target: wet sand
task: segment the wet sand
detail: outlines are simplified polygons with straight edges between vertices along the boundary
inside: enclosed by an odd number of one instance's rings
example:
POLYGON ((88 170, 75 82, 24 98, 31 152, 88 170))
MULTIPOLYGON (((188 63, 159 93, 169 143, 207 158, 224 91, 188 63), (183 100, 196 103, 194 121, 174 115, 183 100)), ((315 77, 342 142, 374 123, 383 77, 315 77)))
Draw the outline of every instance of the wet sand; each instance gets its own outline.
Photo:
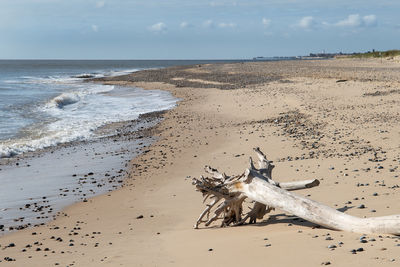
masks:
POLYGON ((97 134, 102 137, 89 141, 80 141, 67 143, 20 155, 16 157, 0 159, 0 172, 2 184, 0 188, 0 235, 30 227, 42 225, 46 222, 56 217, 63 208, 74 203, 82 201, 86 202, 88 198, 114 190, 122 186, 129 161, 143 152, 149 145, 157 139, 153 137, 154 126, 162 120, 163 112, 153 112, 141 116, 136 120, 122 122, 110 124, 98 129, 97 134))
POLYGON ((392 61, 354 60, 266 62, 206 65, 139 72, 131 75, 101 80, 101 82, 167 90, 182 99, 177 108, 167 112, 164 120, 157 127, 157 141, 140 156, 130 161, 130 169, 122 188, 71 206, 53 221, 43 226, 19 231, 0 238, 0 259, 5 266, 99 266, 241 266, 245 265, 298 266, 377 266, 396 266, 400 261, 399 237, 383 235, 365 235, 342 232, 321 228, 277 210, 256 224, 238 227, 222 228, 215 226, 196 230, 192 228, 203 207, 201 194, 195 191, 190 178, 203 174, 203 166, 210 165, 229 174, 240 174, 246 169, 253 147, 259 146, 276 164, 272 177, 279 182, 317 178, 322 182, 319 187, 296 192, 356 216, 373 217, 400 213, 399 191, 400 129, 398 122, 400 111, 400 63, 392 61))

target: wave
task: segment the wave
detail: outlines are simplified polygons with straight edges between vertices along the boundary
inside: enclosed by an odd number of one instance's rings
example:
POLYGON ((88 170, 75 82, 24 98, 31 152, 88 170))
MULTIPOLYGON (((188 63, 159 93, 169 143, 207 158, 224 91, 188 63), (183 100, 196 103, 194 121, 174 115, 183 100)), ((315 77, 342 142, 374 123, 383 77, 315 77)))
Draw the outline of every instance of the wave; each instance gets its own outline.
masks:
POLYGON ((44 76, 40 77, 30 76, 23 76, 19 78, 22 80, 8 80, 7 83, 14 83, 14 82, 30 84, 35 83, 44 84, 63 83, 80 82, 84 79, 99 78, 106 77, 110 77, 124 75, 132 73, 141 70, 139 69, 128 69, 124 70, 104 70, 96 72, 90 73, 81 73, 70 75, 62 75, 44 76))
POLYGON ((68 105, 74 104, 80 101, 80 96, 77 94, 79 93, 64 93, 56 97, 51 100, 48 106, 52 107, 56 107, 60 109, 61 109, 68 105))
POLYGON ((91 78, 95 78, 96 76, 96 74, 87 73, 84 73, 80 74, 72 76, 72 78, 86 79, 91 78))
POLYGON ((58 145, 64 143, 86 139, 90 137, 90 132, 79 133, 78 131, 65 131, 67 132, 59 131, 60 132, 44 130, 40 133, 38 132, 36 136, 30 136, 25 138, 21 138, 16 140, 10 139, 1 143, 0 144, 0 158, 9 158, 26 152, 30 152, 49 147, 58 145))
POLYGON ((88 140, 99 137, 96 129, 107 124, 120 121, 126 121, 135 119, 141 114, 173 108, 178 100, 168 92, 155 90, 145 90, 138 88, 128 88, 110 85, 83 82, 83 80, 92 77, 100 77, 121 75, 139 71, 139 69, 113 70, 96 70, 90 71, 80 70, 80 72, 61 74, 53 72, 51 76, 20 76, 14 80, 8 79, 5 83, 15 83, 15 87, 28 99, 17 108, 25 107, 26 112, 21 112, 27 116, 21 116, 22 124, 15 127, 14 134, 0 137, 0 158, 12 157, 19 154, 73 141, 88 140), (38 97, 34 96, 38 92, 38 97), (27 90, 26 94, 23 90, 27 90))
POLYGON ((115 122, 133 120, 138 118, 140 114, 170 109, 176 105, 177 99, 168 92, 155 90, 146 90, 138 88, 134 88, 116 87, 108 85, 90 84, 76 85, 73 92, 63 93, 53 98, 40 107, 36 107, 38 113, 41 114, 42 121, 22 129, 23 135, 18 137, 0 142, 0 158, 11 157, 22 153, 73 141, 88 140, 99 137, 95 130, 104 125, 115 122), (112 91, 112 94, 104 94, 100 92, 112 91))
MULTIPOLYGON (((108 71, 103 73, 102 75, 105 76, 109 77, 112 76, 118 76, 125 75, 135 72, 139 71, 141 69, 128 69, 126 70, 122 70, 108 71)), ((99 77, 101 77, 100 75, 99 77)))

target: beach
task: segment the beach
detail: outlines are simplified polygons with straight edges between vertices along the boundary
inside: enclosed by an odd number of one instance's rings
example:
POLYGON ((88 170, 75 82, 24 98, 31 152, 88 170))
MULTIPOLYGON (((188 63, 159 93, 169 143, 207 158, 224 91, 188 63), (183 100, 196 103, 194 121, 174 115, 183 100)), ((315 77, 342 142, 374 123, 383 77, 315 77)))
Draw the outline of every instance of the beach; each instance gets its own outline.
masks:
POLYGON ((387 235, 365 235, 325 229, 278 210, 272 212, 256 224, 222 228, 215 225, 193 229, 193 225, 204 208, 202 196, 192 184, 192 178, 204 175, 204 166, 209 165, 230 175, 243 173, 248 166, 249 155, 254 157, 253 148, 259 147, 275 165, 272 177, 277 181, 297 181, 317 178, 322 183, 317 187, 295 192, 360 218, 400 214, 399 172, 400 152, 400 126, 398 122, 400 111, 400 63, 396 60, 335 59, 331 60, 258 62, 249 62, 225 64, 206 64, 141 71, 126 75, 96 79, 98 83, 167 91, 180 100, 176 107, 162 114, 163 118, 146 137, 156 138, 151 145, 140 150, 140 155, 128 160, 122 187, 67 207, 48 223, 14 232, 0 237, 0 264, 6 266, 239 266, 247 265, 296 266, 377 266, 396 266, 400 261, 400 243, 398 237, 387 235))

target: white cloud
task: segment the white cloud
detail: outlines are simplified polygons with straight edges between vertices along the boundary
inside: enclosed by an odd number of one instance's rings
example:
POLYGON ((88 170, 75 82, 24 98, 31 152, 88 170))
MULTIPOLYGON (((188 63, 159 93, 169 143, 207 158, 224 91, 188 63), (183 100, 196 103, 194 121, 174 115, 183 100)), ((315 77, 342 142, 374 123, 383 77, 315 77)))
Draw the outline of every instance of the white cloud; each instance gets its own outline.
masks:
POLYGON ((346 19, 340 21, 335 24, 336 26, 347 27, 356 27, 361 26, 362 22, 361 18, 359 14, 351 14, 353 15, 349 15, 346 19))
POLYGON ((180 28, 185 29, 186 28, 190 28, 194 26, 194 25, 185 21, 180 24, 180 28))
POLYGON ((313 17, 311 16, 308 16, 301 18, 299 22, 294 26, 296 26, 300 28, 308 30, 312 28, 315 24, 315 21, 313 17))
POLYGON ((96 7, 99 8, 100 8, 104 7, 106 2, 104 1, 106 0, 100 0, 102 1, 98 1, 96 4, 96 7))
POLYGON ((91 27, 94 32, 98 32, 99 30, 99 29, 98 25, 93 25, 95 24, 91 25, 91 27))
POLYGON ((234 23, 226 23, 222 22, 218 24, 218 27, 221 28, 235 28, 237 25, 234 23))
POLYGON ((207 28, 213 28, 215 25, 213 21, 212 20, 208 20, 204 22, 203 21, 203 26, 207 28))
POLYGON ((167 31, 167 27, 165 23, 161 22, 160 22, 158 23, 157 23, 149 27, 149 30, 154 32, 157 33, 166 33, 167 31))
POLYGON ((377 25, 377 19, 376 15, 370 14, 372 15, 367 15, 362 17, 358 14, 354 14, 350 15, 345 19, 338 22, 334 24, 335 26, 346 27, 373 27, 377 25))
POLYGON ((230 22, 221 22, 217 24, 212 20, 208 20, 203 22, 203 26, 206 28, 216 28, 214 27, 223 28, 234 28, 238 25, 237 24, 230 22))
POLYGON ((363 17, 363 21, 365 26, 370 27, 376 26, 377 24, 377 19, 376 15, 371 14, 373 15, 368 15, 363 17))
POLYGON ((265 27, 269 27, 271 23, 271 20, 269 19, 263 18, 262 21, 263 26, 265 27))

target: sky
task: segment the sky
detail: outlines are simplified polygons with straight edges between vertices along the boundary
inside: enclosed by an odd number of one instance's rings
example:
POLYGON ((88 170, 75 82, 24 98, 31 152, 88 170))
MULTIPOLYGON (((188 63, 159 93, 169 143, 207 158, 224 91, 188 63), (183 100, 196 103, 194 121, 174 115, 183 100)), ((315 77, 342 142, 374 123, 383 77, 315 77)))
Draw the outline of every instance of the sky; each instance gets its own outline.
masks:
POLYGON ((0 59, 245 59, 260 56, 295 56, 321 52, 356 52, 372 50, 400 49, 400 1, 396 0, 245 0, 142 0, 0 0, 0 59))

